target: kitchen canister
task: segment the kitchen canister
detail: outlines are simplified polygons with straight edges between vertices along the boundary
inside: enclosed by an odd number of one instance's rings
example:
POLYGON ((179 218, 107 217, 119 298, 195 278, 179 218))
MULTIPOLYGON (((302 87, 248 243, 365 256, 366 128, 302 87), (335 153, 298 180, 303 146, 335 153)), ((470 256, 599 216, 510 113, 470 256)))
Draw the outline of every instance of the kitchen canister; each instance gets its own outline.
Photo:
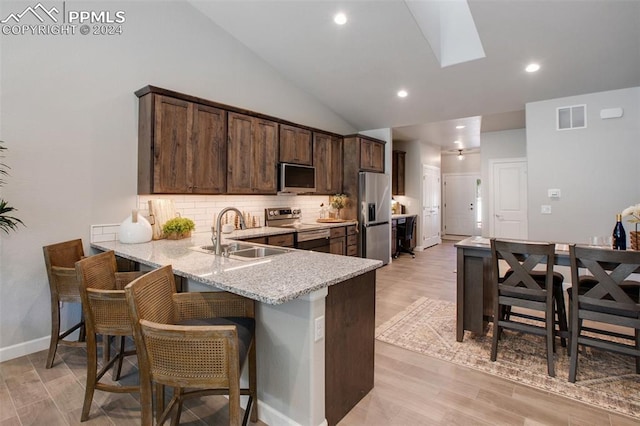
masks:
POLYGON ((139 215, 137 210, 133 210, 131 215, 124 220, 119 227, 119 240, 121 243, 130 244, 145 243, 152 240, 153 232, 152 227, 148 220, 141 215, 139 215))

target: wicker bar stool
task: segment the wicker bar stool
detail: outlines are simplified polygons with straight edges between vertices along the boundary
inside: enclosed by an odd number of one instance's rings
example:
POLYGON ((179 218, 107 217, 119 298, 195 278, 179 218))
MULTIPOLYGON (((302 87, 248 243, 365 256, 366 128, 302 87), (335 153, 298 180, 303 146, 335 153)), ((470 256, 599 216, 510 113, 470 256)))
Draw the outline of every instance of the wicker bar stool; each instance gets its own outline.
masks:
POLYGON ((150 272, 124 287, 132 318, 139 363, 142 413, 142 426, 153 425, 152 402, 152 383, 155 384, 157 424, 161 424, 172 414, 172 424, 178 424, 184 398, 208 395, 229 395, 229 423, 234 426, 246 423, 250 415, 252 423, 257 421, 256 391, 256 362, 254 301, 228 292, 176 293, 174 278, 171 265, 150 272), (248 359, 249 389, 240 389, 240 374, 248 359), (173 398, 164 409, 164 386, 169 386, 174 389, 173 398), (240 395, 250 395, 243 419, 241 415, 240 395))
POLYGON ((43 251, 49 284, 51 304, 51 338, 45 368, 52 368, 58 345, 81 347, 85 347, 85 332, 84 321, 82 316, 78 322, 66 331, 60 332, 60 315, 61 303, 82 303, 79 289, 80 285, 74 268, 75 263, 84 257, 83 245, 81 238, 42 247, 43 251), (64 339, 79 328, 79 336, 77 341, 68 340, 64 339))
POLYGON ((140 391, 139 386, 121 386, 104 383, 99 381, 109 369, 113 366, 112 376, 113 380, 119 380, 124 357, 136 354, 135 350, 125 351, 125 337, 133 335, 130 317, 123 288, 127 284, 144 273, 140 272, 117 272, 117 262, 113 251, 108 251, 78 261, 75 265, 77 278, 80 283, 80 295, 82 299, 85 320, 87 347, 87 372, 85 396, 81 417, 81 422, 88 419, 95 390, 122 393, 135 393, 140 391), (103 346, 106 354, 103 358, 105 362, 98 372, 97 353, 97 334, 101 334, 107 344, 103 346), (110 336, 119 336, 118 349, 116 357, 110 358, 108 341, 110 336))

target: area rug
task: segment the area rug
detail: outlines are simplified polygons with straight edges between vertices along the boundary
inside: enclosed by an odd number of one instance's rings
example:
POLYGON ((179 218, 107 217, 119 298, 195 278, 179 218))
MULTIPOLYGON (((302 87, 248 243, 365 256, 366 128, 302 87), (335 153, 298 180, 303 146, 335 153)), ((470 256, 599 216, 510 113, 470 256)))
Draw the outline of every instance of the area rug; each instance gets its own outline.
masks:
POLYGON ((589 348, 580 348, 577 383, 568 383, 569 358, 559 344, 555 360, 555 378, 547 376, 545 343, 542 337, 506 330, 499 343, 497 362, 490 362, 490 355, 492 330, 490 324, 486 336, 479 336, 466 331, 463 342, 456 342, 456 312, 454 303, 422 298, 376 329, 376 339, 400 347, 462 366, 467 367, 602 408, 640 419, 640 375, 634 374, 635 370, 633 358, 589 348))

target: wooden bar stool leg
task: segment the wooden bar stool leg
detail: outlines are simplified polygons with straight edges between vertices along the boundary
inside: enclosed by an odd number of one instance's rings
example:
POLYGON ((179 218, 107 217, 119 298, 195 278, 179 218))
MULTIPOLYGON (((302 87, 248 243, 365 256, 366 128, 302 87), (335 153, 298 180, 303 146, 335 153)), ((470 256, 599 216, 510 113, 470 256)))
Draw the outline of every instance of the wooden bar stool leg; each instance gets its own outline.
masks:
POLYGON ((52 324, 50 344, 46 364, 45 366, 47 369, 52 368, 57 348, 60 332, 60 308, 58 300, 51 300, 51 320, 52 324))
POLYGON ((112 380, 117 381, 120 379, 123 361, 125 356, 125 336, 120 336, 120 339, 116 338, 117 345, 116 348, 116 356, 118 360, 114 366, 112 372, 112 380))
POLYGON ((102 335, 102 357, 103 365, 105 365, 109 362, 110 358, 110 336, 106 335, 102 335))
POLYGON ((81 417, 81 421, 85 421, 88 420, 92 402, 97 382, 97 371, 98 367, 97 362, 97 342, 94 334, 90 333, 87 337, 87 377, 86 382, 85 395, 81 417))

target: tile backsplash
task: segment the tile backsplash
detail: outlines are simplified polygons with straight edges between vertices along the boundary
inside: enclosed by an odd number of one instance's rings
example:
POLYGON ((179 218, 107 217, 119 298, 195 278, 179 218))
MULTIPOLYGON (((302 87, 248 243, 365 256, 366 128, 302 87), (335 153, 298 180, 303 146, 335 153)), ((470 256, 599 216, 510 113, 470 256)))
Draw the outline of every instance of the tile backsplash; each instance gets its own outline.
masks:
POLYGON ((192 219, 196 225, 196 232, 209 232, 219 212, 226 207, 234 207, 257 218, 259 226, 264 226, 264 208, 293 207, 302 209, 302 222, 314 222, 319 216, 320 204, 324 203, 328 207, 329 196, 310 195, 283 195, 272 196, 246 195, 144 195, 138 196, 138 207, 141 214, 148 218, 149 214, 148 207, 148 201, 152 199, 172 199, 180 216, 192 219))

